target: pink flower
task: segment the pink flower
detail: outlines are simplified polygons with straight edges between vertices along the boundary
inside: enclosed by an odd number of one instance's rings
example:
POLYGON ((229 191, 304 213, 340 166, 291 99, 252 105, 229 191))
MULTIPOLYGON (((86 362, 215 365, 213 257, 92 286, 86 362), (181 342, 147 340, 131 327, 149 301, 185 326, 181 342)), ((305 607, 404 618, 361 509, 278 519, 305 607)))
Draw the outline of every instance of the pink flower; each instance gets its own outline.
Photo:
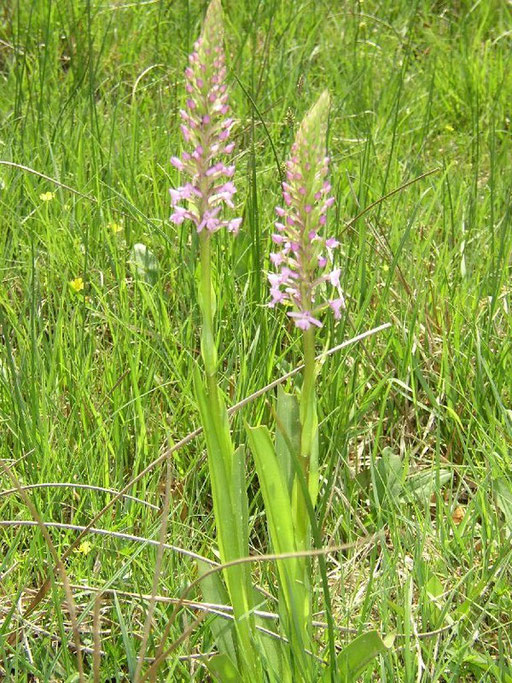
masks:
POLYGON ((240 217, 238 218, 232 219, 227 223, 227 227, 228 231, 233 233, 234 235, 238 234, 239 230, 240 227, 243 219, 240 217))
POLYGON ((185 209, 181 207, 177 206, 174 212, 171 217, 171 219, 175 224, 179 225, 183 223, 185 219, 189 218, 193 220, 193 216, 185 209))
POLYGON ((329 305, 333 311, 335 320, 341 319, 341 310, 345 310, 345 301, 343 296, 339 297, 339 298, 329 301, 329 305))
POLYGON ((175 156, 171 157, 171 164, 176 168, 181 171, 184 170, 184 165, 182 161, 182 160, 175 156))
POLYGON ((188 178, 188 182, 171 190, 171 203, 174 210, 169 220, 180 226, 185 219, 193 221, 198 233, 205 230, 210 234, 224 227, 236 235, 242 222, 241 218, 226 220, 220 216, 224 205, 234 209, 233 197, 237 190, 231 179, 235 171, 235 165, 226 163, 226 158, 233 153, 234 143, 228 141, 234 122, 233 117, 225 118, 229 111, 226 77, 225 57, 223 47, 223 29, 222 10, 220 0, 212 0, 207 12, 201 35, 194 45, 194 51, 189 57, 189 66, 185 69, 186 109, 179 111, 182 119, 181 130, 187 148, 180 158, 173 156, 170 163, 188 178))
POLYGON ((332 309, 335 319, 339 319, 345 304, 340 284, 341 269, 332 267, 333 253, 340 244, 334 237, 326 238, 322 236, 322 229, 326 222, 326 213, 335 200, 330 194, 331 186, 327 179, 329 159, 325 155, 325 140, 330 97, 325 92, 303 120, 293 145, 291 158, 286 163, 286 181, 282 185, 285 208, 279 206, 275 209, 279 220, 274 224, 278 232, 271 237, 280 250, 270 255, 270 261, 277 271, 268 275, 271 297, 270 307, 282 302, 294 309, 288 313, 298 328, 306 330, 313 326, 321 327, 322 323, 318 316, 327 309, 332 309))
POLYGON ((313 317, 309 311, 301 311, 299 312, 288 312, 287 315, 294 319, 296 326, 303 330, 309 329, 312 325, 316 325, 318 327, 322 327, 322 323, 317 319, 313 317))
POLYGON ((341 269, 337 268, 333 270, 327 276, 329 281, 333 287, 338 288, 340 287, 340 279, 341 269))

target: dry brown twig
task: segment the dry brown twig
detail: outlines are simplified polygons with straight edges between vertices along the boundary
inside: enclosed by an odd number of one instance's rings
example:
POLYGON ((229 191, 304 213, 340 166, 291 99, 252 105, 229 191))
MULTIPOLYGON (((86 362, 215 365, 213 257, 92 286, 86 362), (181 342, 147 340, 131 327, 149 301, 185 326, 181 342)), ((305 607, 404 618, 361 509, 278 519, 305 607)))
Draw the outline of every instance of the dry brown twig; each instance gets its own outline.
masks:
POLYGON ((81 644, 77 617, 77 613, 72 591, 63 560, 58 554, 47 528, 34 504, 28 495, 23 489, 12 469, 0 460, 0 465, 9 479, 17 490, 21 498, 29 510, 32 516, 34 521, 40 529, 43 536, 46 542, 56 568, 61 577, 68 607, 72 628, 73 638, 76 650, 78 673, 80 683, 85 682, 81 644))

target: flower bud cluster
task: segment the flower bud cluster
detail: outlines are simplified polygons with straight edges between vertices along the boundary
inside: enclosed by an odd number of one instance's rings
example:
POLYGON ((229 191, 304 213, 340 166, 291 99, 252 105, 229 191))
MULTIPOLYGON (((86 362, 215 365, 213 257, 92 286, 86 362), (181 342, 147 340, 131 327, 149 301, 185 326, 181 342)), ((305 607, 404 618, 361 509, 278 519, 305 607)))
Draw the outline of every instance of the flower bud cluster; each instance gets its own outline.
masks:
POLYGON ((204 230, 212 233, 223 227, 234 233, 238 232, 242 219, 223 220, 221 215, 224 205, 234 209, 233 199, 236 189, 232 179, 236 167, 227 161, 234 149, 234 143, 229 140, 234 122, 229 115, 225 59, 223 44, 223 24, 220 0, 213 0, 209 6, 201 36, 194 45, 194 51, 189 57, 189 64, 185 71, 187 96, 185 106, 180 112, 181 120, 181 131, 187 148, 180 157, 171 157, 171 164, 189 178, 183 186, 170 190, 173 212, 170 219, 178 226, 188 219, 194 223, 199 234, 204 230))
POLYGON ((334 199, 331 194, 331 186, 327 179, 329 160, 324 151, 329 101, 328 94, 324 93, 302 122, 291 150, 293 154, 286 164, 286 181, 282 184, 284 207, 276 207, 278 219, 275 224, 277 232, 271 238, 279 249, 270 255, 271 264, 278 270, 268 275, 272 300, 269 305, 273 307, 280 302, 292 307, 288 314, 300 329, 307 330, 313 325, 321 327, 320 315, 327 307, 332 309, 335 319, 339 319, 345 303, 340 284, 340 269, 333 266, 333 254, 340 243, 334 238, 323 238, 321 232, 326 223, 327 210, 333 205, 334 199))

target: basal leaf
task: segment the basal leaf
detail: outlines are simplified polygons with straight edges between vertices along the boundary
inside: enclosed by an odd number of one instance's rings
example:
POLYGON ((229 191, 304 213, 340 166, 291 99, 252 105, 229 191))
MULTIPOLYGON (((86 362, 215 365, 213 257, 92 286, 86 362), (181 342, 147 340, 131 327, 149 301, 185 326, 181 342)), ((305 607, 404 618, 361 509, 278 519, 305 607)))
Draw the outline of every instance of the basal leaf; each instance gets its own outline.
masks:
MULTIPOLYGON (((392 645, 394 641, 394 637, 390 636, 383 640, 377 631, 371 631, 357 637, 342 650, 337 659, 339 680, 343 683, 354 683, 364 670, 378 655, 386 652, 392 645)), ((324 681, 330 680, 330 669, 324 675, 324 681)))
POLYGON ((507 528, 508 536, 512 535, 512 489, 509 483, 505 477, 500 477, 493 482, 496 499, 497 504, 503 514, 505 520, 505 524, 507 528))
POLYGON ((225 654, 219 654, 206 661, 206 666, 210 672, 219 683, 237 683, 242 680, 242 676, 231 659, 225 654))
MULTIPOLYGON (((295 538, 291 503, 285 480, 280 468, 269 431, 265 425, 254 428, 247 428, 249 445, 253 454, 265 508, 274 553, 293 553, 297 551, 295 538)), ((281 590, 285 603, 295 646, 299 646, 300 650, 297 656, 304 658, 304 646, 309 640, 308 632, 311 616, 309 610, 309 598, 306 585, 306 565, 303 558, 290 557, 277 562, 281 590)))
POLYGON ((290 452, 289 445, 291 445, 297 458, 300 453, 300 435, 301 431, 299 409, 299 405, 296 397, 286 392, 280 387, 278 387, 277 398, 277 418, 278 422, 276 432, 276 453, 282 474, 287 484, 287 489, 290 496, 291 494, 294 476, 294 469, 291 459, 294 455, 290 452))
MULTIPOLYGON (((236 655, 234 625, 231 620, 222 618, 221 616, 214 616, 209 625, 219 653, 227 655, 232 661, 236 661, 237 657, 236 655)), ((229 605, 229 596, 220 576, 218 572, 206 576, 200 583, 201 591, 205 601, 209 603, 223 605, 229 605)), ((200 576, 207 574, 211 567, 202 561, 198 561, 198 567, 200 576)))

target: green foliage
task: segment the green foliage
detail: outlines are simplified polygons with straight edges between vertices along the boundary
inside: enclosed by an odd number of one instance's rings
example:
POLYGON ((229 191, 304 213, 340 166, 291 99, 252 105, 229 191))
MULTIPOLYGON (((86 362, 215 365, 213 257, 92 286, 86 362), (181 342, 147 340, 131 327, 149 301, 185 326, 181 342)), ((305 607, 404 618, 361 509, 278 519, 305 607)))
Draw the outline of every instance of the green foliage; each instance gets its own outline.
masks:
MULTIPOLYGON (((339 680, 345 683, 354 683, 368 666, 378 655, 383 654, 393 645, 394 637, 392 636, 383 640, 375 630, 361 635, 356 638, 342 650, 338 657, 337 666, 339 680)), ((330 671, 326 671, 324 675, 324 681, 330 681, 330 671)))
MULTIPOLYGON (((321 451, 318 519, 324 545, 360 544, 326 558, 335 626, 357 632, 334 631, 338 648, 368 630, 396 634, 395 644, 362 673, 360 680, 453 682, 473 678, 505 680, 510 671, 511 562, 509 508, 512 375, 511 333, 511 68, 510 8, 505 2, 366 1, 362 3, 229 1, 224 1, 232 63, 232 104, 237 114, 237 201, 245 220, 237 240, 220 235, 212 251, 221 343, 218 362, 222 392, 230 406, 301 363, 302 353, 282 315, 263 306, 273 209, 279 198, 280 169, 301 118, 320 92, 328 87, 332 100, 328 135, 337 211, 329 226, 343 244, 343 285, 349 310, 340 327, 327 326, 326 347, 389 319, 393 329, 327 359, 319 369, 317 399, 321 451), (437 172, 393 195, 348 227, 346 223, 383 195, 437 167, 437 172), (403 463, 398 480, 380 461, 385 448, 403 463), (383 495, 378 472, 396 482, 396 495, 383 495), (409 484, 422 472, 429 484, 416 496, 409 484), (382 535, 367 543, 365 533, 382 535)), ((114 494, 71 487, 79 483, 119 490, 164 450, 169 434, 176 443, 199 425, 193 377, 200 349, 195 288, 199 246, 187 227, 169 226, 168 188, 179 183, 168 157, 180 150, 178 111, 182 104, 182 72, 205 8, 199 0, 168 2, 8 0, 0 8, 0 158, 44 174, 48 179, 17 166, 0 165, 0 459, 11 464, 22 484, 62 483, 68 486, 28 490, 46 522, 85 525, 114 494), (159 268, 155 284, 150 287, 133 271, 131 249, 139 242, 154 254, 159 268), (76 292, 68 283, 82 277, 84 289, 76 292)), ((38 609, 21 621, 19 605, 25 607, 48 573, 50 557, 38 529, 4 525, 30 519, 29 511, 0 474, 0 574, 0 674, 12 679, 67 680, 77 672, 63 590, 56 579, 38 609)), ((77 604, 83 645, 91 650, 95 589, 101 590, 101 679, 127 679, 147 611, 155 557, 154 545, 117 536, 89 534, 90 548, 72 552, 66 562, 77 604)), ((198 438, 172 454, 172 502, 159 598, 177 597, 197 576, 197 562, 179 549, 218 560, 203 439, 198 438)), ((163 680, 205 680, 210 674, 193 655, 217 652, 209 617, 180 641, 159 672, 163 680)), ((161 526, 156 509, 124 497, 94 527, 154 541, 161 526)), ((248 459, 250 553, 269 550, 256 477, 248 459)), ((252 564, 251 581, 265 590, 252 604, 276 615, 276 563, 263 562, 252 564)), ((156 467, 127 492, 146 503, 161 506, 162 470, 156 467)), ((157 601, 147 655, 154 656, 173 607, 157 601)), ((273 419, 263 397, 244 408, 243 417, 250 425, 273 419)), ((177 642, 197 614, 186 606, 171 625, 167 644, 177 642)), ((311 596, 316 621, 323 624, 325 601, 314 569, 311 596)), ((70 546, 78 532, 55 527, 49 530, 60 554, 70 546)), ((325 629, 313 627, 318 657, 328 658, 325 629)), ((233 417, 235 443, 245 439, 242 421, 233 417)), ((267 617, 256 623, 276 632, 278 621, 267 617)))
MULTIPOLYGON (((194 379, 194 385, 208 450, 208 460, 215 518, 221 561, 226 564, 248 555, 247 494, 245 484, 245 467, 243 447, 233 451, 225 407, 215 384, 210 383, 207 392, 203 387, 199 372, 196 368, 194 379)), ((254 644, 255 633, 254 618, 251 613, 253 592, 249 564, 238 564, 225 570, 224 574, 227 590, 235 617, 235 628, 238 638, 237 647, 240 668, 249 678, 261 675, 257 655, 254 644)), ((222 646, 226 647, 226 643, 221 641, 222 646)))
POLYGON ((219 654, 207 661, 207 666, 209 670, 217 680, 227 683, 238 681, 241 679, 241 675, 234 665, 231 659, 226 654, 219 654))
POLYGON ((133 247, 130 254, 131 262, 138 277, 139 277, 147 283, 153 286, 156 282, 158 277, 158 263, 155 256, 144 244, 136 243, 133 247))
MULTIPOLYGON (((266 513, 273 550, 276 554, 293 554, 299 550, 291 502, 285 478, 280 468, 269 431, 265 426, 247 429, 249 445, 254 457, 266 513)), ((306 572, 305 557, 291 557, 276 561, 280 578, 279 586, 282 592, 283 607, 281 611, 282 618, 289 622, 285 628, 293 645, 302 658, 305 647, 309 645, 310 600, 308 595, 309 583, 306 572)))
POLYGON ((280 387, 277 388, 277 397, 276 418, 278 425, 276 432, 276 455, 279 465, 279 469, 284 479, 289 496, 292 494, 295 470, 293 464, 293 459, 300 451, 300 429, 299 406, 296 396, 288 393, 280 387))

